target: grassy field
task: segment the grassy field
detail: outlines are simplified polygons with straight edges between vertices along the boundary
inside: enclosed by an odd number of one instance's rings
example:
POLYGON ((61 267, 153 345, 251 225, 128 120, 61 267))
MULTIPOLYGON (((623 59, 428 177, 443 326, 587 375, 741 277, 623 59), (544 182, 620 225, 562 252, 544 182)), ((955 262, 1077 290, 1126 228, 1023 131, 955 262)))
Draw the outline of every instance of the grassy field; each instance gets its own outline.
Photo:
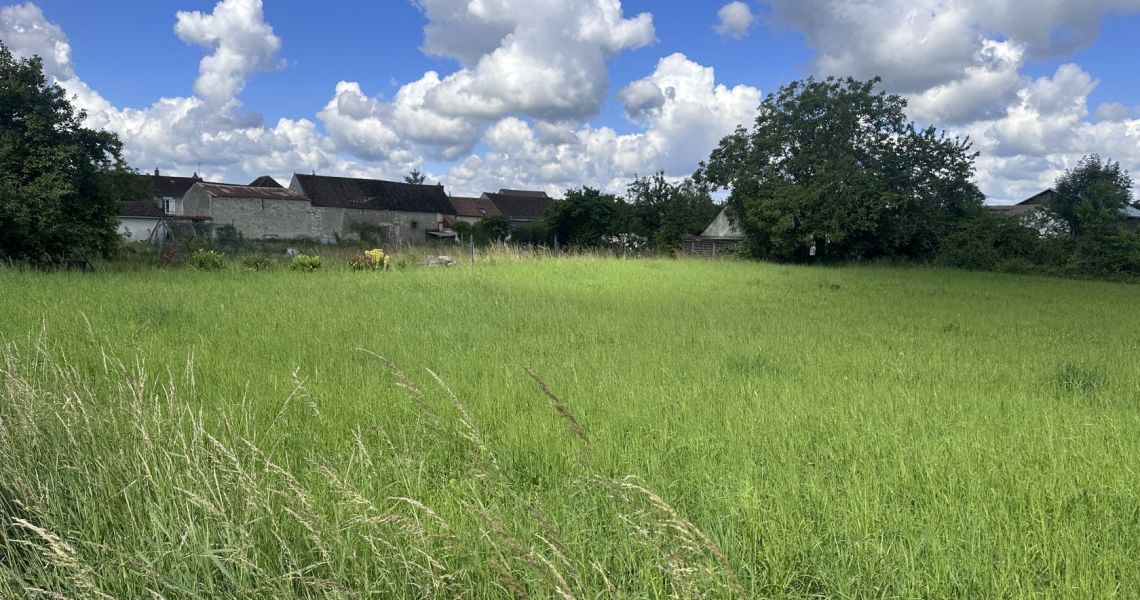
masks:
POLYGON ((383 273, 198 273, 186 270, 91 275, 0 272, 0 337, 4 344, 0 393, 0 597, 145 598, 559 597, 563 598, 814 597, 967 598, 1140 596, 1140 327, 1131 309, 1140 302, 1140 287, 925 269, 786 267, 760 264, 582 258, 508 261, 477 267, 383 273))

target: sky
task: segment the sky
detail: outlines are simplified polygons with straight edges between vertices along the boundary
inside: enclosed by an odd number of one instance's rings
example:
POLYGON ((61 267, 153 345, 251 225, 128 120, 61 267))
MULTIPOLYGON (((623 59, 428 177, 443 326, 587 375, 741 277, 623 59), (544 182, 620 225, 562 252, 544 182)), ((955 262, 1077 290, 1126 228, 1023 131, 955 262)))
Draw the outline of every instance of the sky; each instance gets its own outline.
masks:
POLYGON ((125 143, 125 159, 136 168, 242 184, 267 173, 286 183, 294 172, 398 179, 417 168, 458 196, 506 188, 544 189, 555 195, 582 184, 621 193, 632 178, 663 171, 670 177, 688 177, 724 136, 753 122, 762 98, 788 82, 809 76, 882 77, 885 90, 907 97, 910 118, 972 139, 978 153, 976 182, 993 203, 1018 201, 1043 190, 1087 153, 1098 152, 1140 176, 1140 79, 1135 77, 1135 57, 1140 56, 1140 0, 624 0, 377 0, 316 3, 250 0, 36 0, 16 3, 0 0, 0 40, 18 56, 41 55, 48 73, 88 112, 88 126, 116 131, 125 143))

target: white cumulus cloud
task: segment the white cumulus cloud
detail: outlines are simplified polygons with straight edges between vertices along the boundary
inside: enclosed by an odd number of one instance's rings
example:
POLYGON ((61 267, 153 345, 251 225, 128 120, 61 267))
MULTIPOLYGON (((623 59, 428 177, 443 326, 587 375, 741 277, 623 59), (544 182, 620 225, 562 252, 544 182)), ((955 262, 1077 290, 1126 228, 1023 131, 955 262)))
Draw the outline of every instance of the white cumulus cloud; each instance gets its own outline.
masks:
POLYGON ((740 39, 746 36, 748 32, 755 24, 756 18, 749 5, 742 1, 736 0, 723 6, 717 13, 719 21, 715 29, 722 36, 735 39, 740 39))

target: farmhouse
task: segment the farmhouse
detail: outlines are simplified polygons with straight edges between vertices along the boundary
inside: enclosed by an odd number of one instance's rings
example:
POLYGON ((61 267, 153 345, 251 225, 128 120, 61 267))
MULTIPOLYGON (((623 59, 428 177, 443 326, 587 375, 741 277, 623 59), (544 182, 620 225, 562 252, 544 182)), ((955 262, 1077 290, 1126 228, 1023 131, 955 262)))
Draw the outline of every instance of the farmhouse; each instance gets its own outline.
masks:
POLYGON ((215 227, 223 225, 232 225, 245 237, 252 239, 296 238, 311 237, 311 208, 305 198, 290 190, 279 187, 260 187, 198 182, 184 195, 183 208, 185 215, 211 219, 215 227))
POLYGON ((709 258, 724 257, 732 255, 745 238, 740 229, 728 218, 726 206, 700 236, 685 235, 682 240, 682 252, 686 255, 709 258))
POLYGON ((497 193, 488 192, 483 194, 481 199, 493 203, 500 213, 508 219, 511 229, 524 224, 543 220, 546 210, 554 200, 545 192, 537 191, 500 189, 497 193))
POLYGON ((203 181, 197 174, 191 177, 176 177, 162 175, 157 168, 153 174, 139 175, 140 181, 150 192, 151 196, 149 200, 123 203, 120 210, 118 232, 130 241, 161 244, 175 231, 189 226, 193 219, 185 219, 184 206, 184 195, 196 184, 203 181))
POLYGON ((452 214, 453 207, 442 185, 423 185, 366 179, 295 174, 289 189, 310 202, 312 213, 309 237, 336 236, 346 238, 417 241, 447 233, 444 223, 446 216, 452 214))

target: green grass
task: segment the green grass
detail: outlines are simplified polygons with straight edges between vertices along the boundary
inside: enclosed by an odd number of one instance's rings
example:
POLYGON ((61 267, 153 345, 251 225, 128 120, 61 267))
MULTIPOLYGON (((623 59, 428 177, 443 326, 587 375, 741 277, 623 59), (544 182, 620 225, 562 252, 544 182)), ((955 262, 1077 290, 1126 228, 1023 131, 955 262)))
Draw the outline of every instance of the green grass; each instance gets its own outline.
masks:
POLYGON ((34 588, 71 597, 417 597, 1071 597, 1140 596, 1140 321, 1134 317, 1140 286, 925 269, 785 267, 761 264, 578 258, 491 262, 487 266, 380 273, 198 273, 187 270, 94 274, 0 273, 0 337, 6 344, 0 393, 0 596, 22 597, 34 588), (423 397, 397 386, 400 378, 368 352, 392 359, 423 397), (527 370, 537 373, 559 400, 549 401, 527 370), (432 369, 458 395, 455 403, 426 370, 432 369))

